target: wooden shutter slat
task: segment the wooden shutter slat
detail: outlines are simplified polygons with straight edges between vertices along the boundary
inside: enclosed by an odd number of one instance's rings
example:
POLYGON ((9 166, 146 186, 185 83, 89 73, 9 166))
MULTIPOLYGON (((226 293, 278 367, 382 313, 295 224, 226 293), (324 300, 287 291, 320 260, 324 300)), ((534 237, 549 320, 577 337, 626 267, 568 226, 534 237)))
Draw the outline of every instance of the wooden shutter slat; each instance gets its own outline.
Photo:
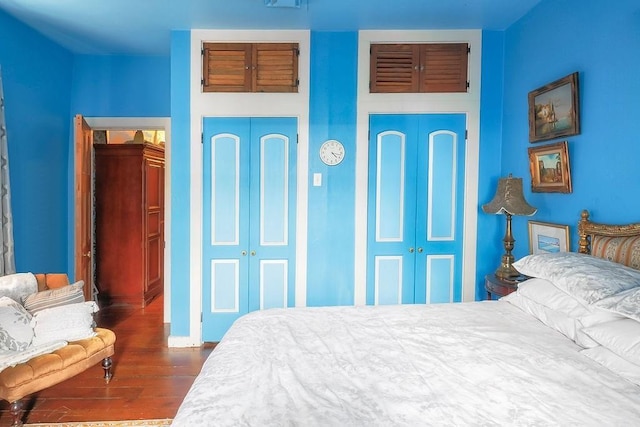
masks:
POLYGON ((298 77, 297 73, 298 49, 298 44, 290 43, 262 43, 253 45, 255 60, 254 64, 256 68, 253 78, 254 86, 254 90, 258 92, 297 92, 297 85, 298 77))
POLYGON ((251 69, 252 54, 251 49, 244 44, 238 43, 203 43, 204 54, 203 61, 203 92, 245 92, 250 91, 251 85, 251 69))
POLYGON ((414 45, 398 44, 373 44, 371 48, 370 71, 370 91, 373 93, 405 93, 417 91, 418 85, 418 64, 417 51, 414 45))
POLYGON ((203 92, 298 92, 298 43, 203 43, 203 92))
POLYGON ((433 43, 429 44, 371 44, 370 74, 370 93, 408 93, 431 92, 467 92, 467 72, 468 50, 467 44, 461 43, 433 43))
POLYGON ((468 47, 465 43, 443 43, 441 44, 428 44, 422 45, 421 54, 421 68, 422 72, 420 84, 420 88, 421 92, 440 92, 438 93, 467 92, 468 47))

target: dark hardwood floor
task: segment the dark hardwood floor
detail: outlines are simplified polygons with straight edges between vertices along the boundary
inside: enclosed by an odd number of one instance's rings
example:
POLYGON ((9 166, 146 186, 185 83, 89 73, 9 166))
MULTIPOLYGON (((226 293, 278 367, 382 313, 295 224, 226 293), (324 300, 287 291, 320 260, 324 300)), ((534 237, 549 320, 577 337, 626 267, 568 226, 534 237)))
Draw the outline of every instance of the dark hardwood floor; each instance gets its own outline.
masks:
MULTIPOLYGON (((64 382, 26 398, 25 405, 29 412, 23 420, 30 423, 141 419, 152 418, 173 418, 181 402, 206 358, 215 346, 211 343, 198 348, 167 348, 169 327, 163 323, 163 299, 159 296, 144 309, 126 305, 115 305, 103 307, 96 316, 98 325, 113 330, 116 334, 115 354, 113 358, 113 378, 107 386, 103 379, 103 371, 100 364, 64 382)), ((11 425, 11 417, 8 411, 9 403, 2 401, 0 405, 0 426, 11 425)))

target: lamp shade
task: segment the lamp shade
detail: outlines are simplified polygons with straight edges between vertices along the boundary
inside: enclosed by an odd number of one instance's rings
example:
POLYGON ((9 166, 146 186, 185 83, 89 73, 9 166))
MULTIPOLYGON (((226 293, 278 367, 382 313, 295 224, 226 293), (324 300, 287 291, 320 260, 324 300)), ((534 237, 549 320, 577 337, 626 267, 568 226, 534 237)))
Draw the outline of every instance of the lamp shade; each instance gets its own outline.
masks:
POLYGON ((507 213, 511 215, 519 215, 530 216, 536 213, 537 209, 533 207, 524 199, 522 178, 514 178, 511 174, 506 178, 499 178, 498 187, 494 197, 490 202, 482 206, 483 212, 493 214, 507 213))

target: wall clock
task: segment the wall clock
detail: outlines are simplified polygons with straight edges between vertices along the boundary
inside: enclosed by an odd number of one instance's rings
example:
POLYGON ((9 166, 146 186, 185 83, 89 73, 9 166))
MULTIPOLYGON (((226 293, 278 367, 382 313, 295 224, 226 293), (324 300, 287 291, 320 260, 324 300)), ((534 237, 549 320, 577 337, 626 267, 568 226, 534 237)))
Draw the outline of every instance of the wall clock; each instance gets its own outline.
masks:
POLYGON ((336 140, 327 140, 321 145, 319 153, 321 160, 327 165, 332 166, 337 165, 343 161, 345 154, 345 149, 342 143, 336 140))

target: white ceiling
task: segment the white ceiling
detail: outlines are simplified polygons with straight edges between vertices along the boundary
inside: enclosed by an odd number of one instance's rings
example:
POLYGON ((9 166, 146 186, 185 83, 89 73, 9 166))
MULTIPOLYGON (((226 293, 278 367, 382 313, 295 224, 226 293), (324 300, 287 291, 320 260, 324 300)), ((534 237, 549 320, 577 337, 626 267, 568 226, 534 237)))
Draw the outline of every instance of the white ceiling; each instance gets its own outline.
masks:
POLYGON ((303 0, 300 9, 266 7, 263 0, 0 0, 0 8, 75 53, 92 54, 169 55, 170 46, 170 31, 192 29, 303 29, 335 31, 353 31, 363 29, 478 29, 505 30, 542 0, 303 0))

